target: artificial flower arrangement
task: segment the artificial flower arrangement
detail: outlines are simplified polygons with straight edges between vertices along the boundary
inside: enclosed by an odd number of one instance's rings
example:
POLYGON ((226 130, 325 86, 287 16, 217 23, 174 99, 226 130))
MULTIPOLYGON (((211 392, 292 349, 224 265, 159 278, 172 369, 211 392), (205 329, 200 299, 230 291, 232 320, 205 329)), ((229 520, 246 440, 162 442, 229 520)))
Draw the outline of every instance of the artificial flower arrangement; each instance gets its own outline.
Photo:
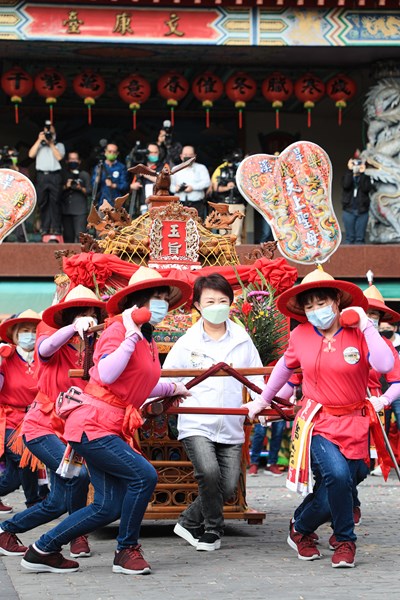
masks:
POLYGON ((237 278, 241 288, 241 293, 236 297, 231 312, 232 320, 245 328, 257 348, 262 362, 265 366, 278 359, 282 354, 287 345, 288 337, 288 322, 285 316, 278 311, 275 304, 276 291, 263 275, 261 271, 257 270, 258 278, 251 283, 245 285, 237 273, 237 278))

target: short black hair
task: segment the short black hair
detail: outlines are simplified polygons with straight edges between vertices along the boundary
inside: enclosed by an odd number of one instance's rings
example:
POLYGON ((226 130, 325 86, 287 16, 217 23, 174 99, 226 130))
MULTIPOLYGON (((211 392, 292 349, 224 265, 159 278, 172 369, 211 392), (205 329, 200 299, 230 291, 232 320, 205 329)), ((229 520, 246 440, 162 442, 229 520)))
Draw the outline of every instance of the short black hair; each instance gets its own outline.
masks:
POLYGON ((135 305, 139 308, 143 307, 151 298, 156 292, 161 293, 170 293, 170 286, 161 286, 159 287, 153 287, 129 294, 125 298, 121 300, 119 307, 122 313, 125 309, 133 307, 135 305))
MULTIPOLYGON (((72 324, 75 318, 81 315, 88 310, 91 306, 80 306, 76 307, 72 307, 68 308, 62 311, 61 316, 57 320, 61 327, 72 324)), ((101 309, 98 307, 94 307, 95 313, 98 323, 101 323, 103 320, 103 315, 101 309)))
POLYGON ((202 276, 196 279, 194 284, 193 299, 193 304, 200 301, 200 298, 203 291, 206 288, 218 291, 222 293, 228 297, 231 305, 234 298, 233 290, 230 284, 225 277, 219 274, 212 274, 208 276, 202 276))
POLYGON ((323 287, 318 287, 307 290, 298 294, 296 298, 298 306, 304 309, 304 306, 315 298, 319 300, 323 300, 330 299, 339 302, 341 295, 339 290, 335 288, 323 287))

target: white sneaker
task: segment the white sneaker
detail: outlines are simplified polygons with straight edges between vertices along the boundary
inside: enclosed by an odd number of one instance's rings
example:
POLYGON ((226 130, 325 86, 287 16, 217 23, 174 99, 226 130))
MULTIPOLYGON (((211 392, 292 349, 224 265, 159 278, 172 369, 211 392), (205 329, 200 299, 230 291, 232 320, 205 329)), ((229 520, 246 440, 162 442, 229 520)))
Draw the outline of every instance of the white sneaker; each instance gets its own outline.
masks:
POLYGON ((370 475, 375 476, 383 476, 382 471, 380 466, 377 467, 371 471, 370 475))

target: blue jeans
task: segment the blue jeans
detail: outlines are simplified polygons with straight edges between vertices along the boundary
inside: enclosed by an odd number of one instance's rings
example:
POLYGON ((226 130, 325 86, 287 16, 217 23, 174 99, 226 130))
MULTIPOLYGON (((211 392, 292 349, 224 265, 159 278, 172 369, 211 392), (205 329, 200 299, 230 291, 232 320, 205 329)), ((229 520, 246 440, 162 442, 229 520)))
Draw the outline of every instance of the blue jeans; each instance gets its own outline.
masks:
POLYGON ((71 514, 53 529, 42 535, 36 544, 40 550, 51 552, 59 551, 63 545, 80 536, 91 532, 120 518, 118 541, 118 550, 137 545, 142 520, 148 504, 157 482, 157 472, 147 459, 131 449, 129 445, 116 435, 110 435, 90 441, 84 433, 81 442, 71 442, 72 447, 85 458, 90 474, 91 482, 95 490, 93 503, 71 514))
MULTIPOLYGON (((278 456, 285 427, 285 421, 276 421, 272 423, 271 430, 271 437, 269 446, 268 461, 268 465, 276 464, 278 460, 278 456)), ((250 454, 250 460, 251 464, 258 464, 260 459, 260 455, 262 451, 267 428, 258 423, 254 425, 252 443, 250 454)))
POLYGON ((50 474, 50 492, 44 500, 15 515, 12 519, 6 521, 1 524, 2 529, 11 533, 23 533, 59 517, 66 512, 72 513, 86 505, 89 480, 87 470, 83 468, 80 475, 71 479, 64 479, 55 473, 62 459, 66 445, 54 434, 41 436, 25 443, 31 452, 48 467, 50 474))
POLYGON ((365 236, 368 220, 369 214, 368 212, 360 214, 357 210, 343 210, 342 216, 345 229, 345 244, 365 244, 365 236))
POLYGON ((297 509, 295 513, 295 530, 303 534, 309 534, 315 531, 322 524, 332 519, 333 530, 338 541, 355 541, 353 510, 353 483, 357 477, 357 471, 360 465, 360 461, 345 458, 337 446, 322 436, 317 435, 312 438, 311 449, 312 470, 316 480, 316 485, 313 493, 305 498, 301 506, 301 510, 297 509))
POLYGON ((0 479, 0 497, 8 494, 16 490, 22 485, 27 505, 31 505, 41 501, 39 492, 37 472, 33 472, 29 467, 20 468, 19 464, 21 457, 13 452, 7 445, 8 441, 14 430, 10 428, 5 431, 5 448, 4 452, 6 465, 5 471, 3 475, 0 479))
POLYGON ((193 465, 195 477, 198 483, 198 495, 194 502, 179 516, 179 522, 183 527, 196 528, 204 524, 205 530, 219 535, 223 533, 224 526, 223 507, 225 502, 233 497, 236 491, 240 474, 241 462, 242 444, 228 444, 216 443, 203 436, 191 436, 181 440, 189 458, 193 465))

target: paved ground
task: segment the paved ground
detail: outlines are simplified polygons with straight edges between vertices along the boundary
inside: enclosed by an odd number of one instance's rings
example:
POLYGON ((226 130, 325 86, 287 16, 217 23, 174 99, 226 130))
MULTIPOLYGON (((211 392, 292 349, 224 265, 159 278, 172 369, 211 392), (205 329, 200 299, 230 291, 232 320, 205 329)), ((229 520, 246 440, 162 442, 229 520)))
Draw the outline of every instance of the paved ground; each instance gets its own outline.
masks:
MULTIPOLYGON (((400 598, 399 579, 400 561, 399 542, 400 485, 393 475, 386 483, 380 478, 369 477, 360 487, 363 522, 357 529, 358 538, 357 565, 356 569, 332 569, 330 561, 331 553, 326 545, 331 531, 326 525, 319 530, 324 557, 321 561, 307 562, 299 561, 286 542, 288 523, 299 498, 285 488, 283 478, 266 477, 262 472, 258 478, 248 478, 248 501, 251 506, 267 512, 265 525, 250 525, 244 522, 229 522, 221 549, 211 553, 200 553, 173 534, 173 522, 145 522, 142 531, 142 543, 146 559, 152 564, 153 574, 146 576, 131 576, 111 574, 116 526, 111 526, 91 535, 92 557, 80 560, 81 568, 79 572, 67 575, 45 574, 34 575, 24 572, 19 565, 19 558, 0 558, 0 600, 133 600, 158 600, 162 598, 176 600, 208 600, 212 598, 223 600, 263 600, 267 598, 290 600, 315 600, 358 599, 390 600, 400 598)), ((25 544, 34 541, 45 527, 19 536, 25 544)), ((22 493, 16 492, 6 499, 17 509, 22 508, 22 493)))

